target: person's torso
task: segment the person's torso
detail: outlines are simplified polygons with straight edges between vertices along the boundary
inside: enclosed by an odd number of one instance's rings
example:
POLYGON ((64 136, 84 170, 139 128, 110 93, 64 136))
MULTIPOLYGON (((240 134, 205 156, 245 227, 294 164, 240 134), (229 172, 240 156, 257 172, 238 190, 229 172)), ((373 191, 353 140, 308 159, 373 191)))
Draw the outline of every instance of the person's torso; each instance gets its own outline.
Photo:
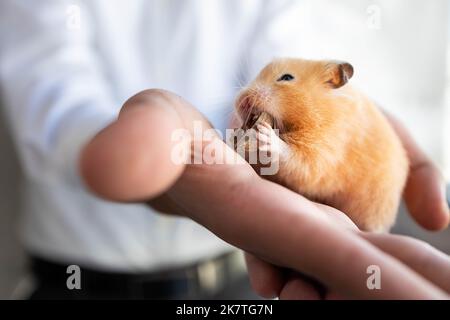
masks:
MULTIPOLYGON (((243 83, 242 72, 246 67, 245 52, 263 2, 234 0, 213 1, 139 0, 130 1, 108 0, 84 1, 81 13, 81 27, 85 27, 83 18, 88 18, 93 42, 106 78, 114 93, 118 110, 127 98, 142 90, 150 88, 162 88, 175 92, 189 101, 208 117, 215 127, 223 129, 228 123, 235 94, 243 83)), ((186 219, 165 216, 157 213, 142 205, 116 204, 101 200, 83 190, 74 189, 63 181, 47 181, 43 180, 28 183, 26 194, 24 235, 28 249, 34 254, 71 263, 76 262, 101 268, 135 271, 148 270, 188 263, 229 250, 229 246, 195 223, 186 219)))

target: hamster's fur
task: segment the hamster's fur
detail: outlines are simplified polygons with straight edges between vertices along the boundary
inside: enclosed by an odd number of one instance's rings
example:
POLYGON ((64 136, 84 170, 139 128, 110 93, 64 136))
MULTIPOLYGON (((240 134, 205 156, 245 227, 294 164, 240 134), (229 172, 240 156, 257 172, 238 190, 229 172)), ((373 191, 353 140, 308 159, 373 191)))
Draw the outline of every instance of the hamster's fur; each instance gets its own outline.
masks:
POLYGON ((244 122, 256 115, 266 112, 272 116, 276 127, 280 130, 279 141, 287 148, 281 148, 279 171, 275 176, 269 178, 303 195, 312 200, 332 206, 346 213, 360 229, 368 231, 386 231, 393 225, 408 172, 408 162, 406 153, 398 137, 383 114, 370 99, 347 83, 353 74, 353 67, 348 63, 336 61, 317 61, 298 59, 278 59, 266 66, 252 83, 241 91, 236 102, 236 110, 240 119, 244 122))

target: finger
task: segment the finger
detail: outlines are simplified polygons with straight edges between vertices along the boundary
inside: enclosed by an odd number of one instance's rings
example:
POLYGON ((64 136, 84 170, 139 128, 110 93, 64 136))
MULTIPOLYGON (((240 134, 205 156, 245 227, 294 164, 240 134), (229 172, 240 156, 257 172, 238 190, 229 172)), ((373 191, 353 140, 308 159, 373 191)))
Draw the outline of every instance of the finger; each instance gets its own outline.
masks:
POLYGON ((253 289, 257 294, 264 298, 271 299, 279 296, 282 289, 285 283, 285 278, 282 269, 279 268, 256 257, 248 253, 245 253, 245 258, 247 266, 250 282, 253 289))
POLYGON ((269 144, 265 144, 259 147, 259 151, 264 152, 270 153, 269 152, 273 155, 276 154, 277 151, 275 147, 269 144))
POLYGON ((445 186, 439 173, 435 166, 429 160, 423 160, 411 164, 411 168, 407 183, 404 192, 404 198, 409 211, 415 220, 426 229, 433 230, 440 230, 446 228, 449 222, 449 209, 446 201, 444 189, 445 186))
POLYGON ((267 128, 268 130, 272 130, 272 128, 270 124, 265 121, 260 121, 259 123, 258 121, 258 126, 261 126, 267 128))
POLYGON ((267 128, 266 126, 258 125, 257 126, 258 131, 267 135, 270 135, 271 133, 271 128, 267 128))
POLYGON ((284 269, 275 266, 260 259, 253 255, 246 253, 245 256, 250 280, 252 287, 256 293, 263 297, 268 299, 278 297, 281 299, 290 300, 317 300, 321 298, 321 296, 315 285, 297 273, 291 275, 288 280, 284 269))
POLYGON ((434 248, 425 242, 410 237, 388 234, 382 234, 362 233, 363 237, 368 240, 373 244, 401 261, 415 271, 439 287, 450 293, 450 257, 434 248))
POLYGON ((329 216, 331 220, 336 222, 339 225, 345 228, 348 228, 352 230, 359 230, 355 223, 345 214, 342 212, 332 207, 323 204, 317 203, 315 203, 316 206, 329 216))
POLYGON ((300 277, 293 277, 289 278, 281 291, 279 297, 282 300, 322 300, 321 296, 319 292, 313 284, 306 281, 300 277))
POLYGON ((401 139, 404 146, 407 152, 410 163, 410 170, 409 175, 404 192, 404 198, 409 211, 414 219, 425 228, 431 230, 438 230, 446 228, 449 223, 449 208, 446 200, 445 189, 445 183, 439 171, 436 167, 424 153, 416 143, 406 129, 398 120, 387 114, 387 116, 391 122, 395 130, 401 139))
POLYGON ((303 275, 297 272, 292 272, 291 276, 287 280, 280 294, 279 298, 282 300, 342 300, 346 299, 343 295, 338 293, 335 291, 326 289, 322 284, 311 278, 303 275))
POLYGON ((266 134, 259 132, 258 135, 258 139, 260 142, 264 142, 269 143, 270 141, 270 136, 266 134))

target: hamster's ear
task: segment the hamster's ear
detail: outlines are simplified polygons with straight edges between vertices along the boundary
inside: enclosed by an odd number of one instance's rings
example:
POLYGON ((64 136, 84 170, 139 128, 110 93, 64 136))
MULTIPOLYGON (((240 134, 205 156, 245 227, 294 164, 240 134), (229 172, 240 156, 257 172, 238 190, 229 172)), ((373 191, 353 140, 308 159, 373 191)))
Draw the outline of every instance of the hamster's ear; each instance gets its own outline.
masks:
POLYGON ((351 77, 353 76, 354 70, 352 65, 346 62, 338 61, 332 61, 328 63, 327 62, 326 66, 326 84, 330 85, 333 88, 339 88, 346 84, 351 77))

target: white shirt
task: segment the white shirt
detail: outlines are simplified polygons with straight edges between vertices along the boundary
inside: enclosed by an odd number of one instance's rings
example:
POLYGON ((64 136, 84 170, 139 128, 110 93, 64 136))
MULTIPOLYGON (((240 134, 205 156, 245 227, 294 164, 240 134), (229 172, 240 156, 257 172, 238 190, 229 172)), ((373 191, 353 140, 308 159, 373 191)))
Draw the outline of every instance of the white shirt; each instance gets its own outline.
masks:
POLYGON ((101 269, 122 270, 134 272, 185 264, 229 250, 229 246, 195 223, 187 219, 161 215, 142 205, 120 204, 103 201, 90 194, 83 184, 76 169, 79 152, 83 145, 116 117, 124 101, 137 92, 149 88, 164 88, 183 96, 208 117, 218 129, 226 126, 237 90, 274 56, 294 55, 294 42, 280 36, 289 34, 288 14, 299 1, 219 0, 101 0, 79 1, 47 0, 0 0, 0 72, 1 96, 25 175, 23 236, 27 248, 31 253, 57 261, 93 266, 101 269))

